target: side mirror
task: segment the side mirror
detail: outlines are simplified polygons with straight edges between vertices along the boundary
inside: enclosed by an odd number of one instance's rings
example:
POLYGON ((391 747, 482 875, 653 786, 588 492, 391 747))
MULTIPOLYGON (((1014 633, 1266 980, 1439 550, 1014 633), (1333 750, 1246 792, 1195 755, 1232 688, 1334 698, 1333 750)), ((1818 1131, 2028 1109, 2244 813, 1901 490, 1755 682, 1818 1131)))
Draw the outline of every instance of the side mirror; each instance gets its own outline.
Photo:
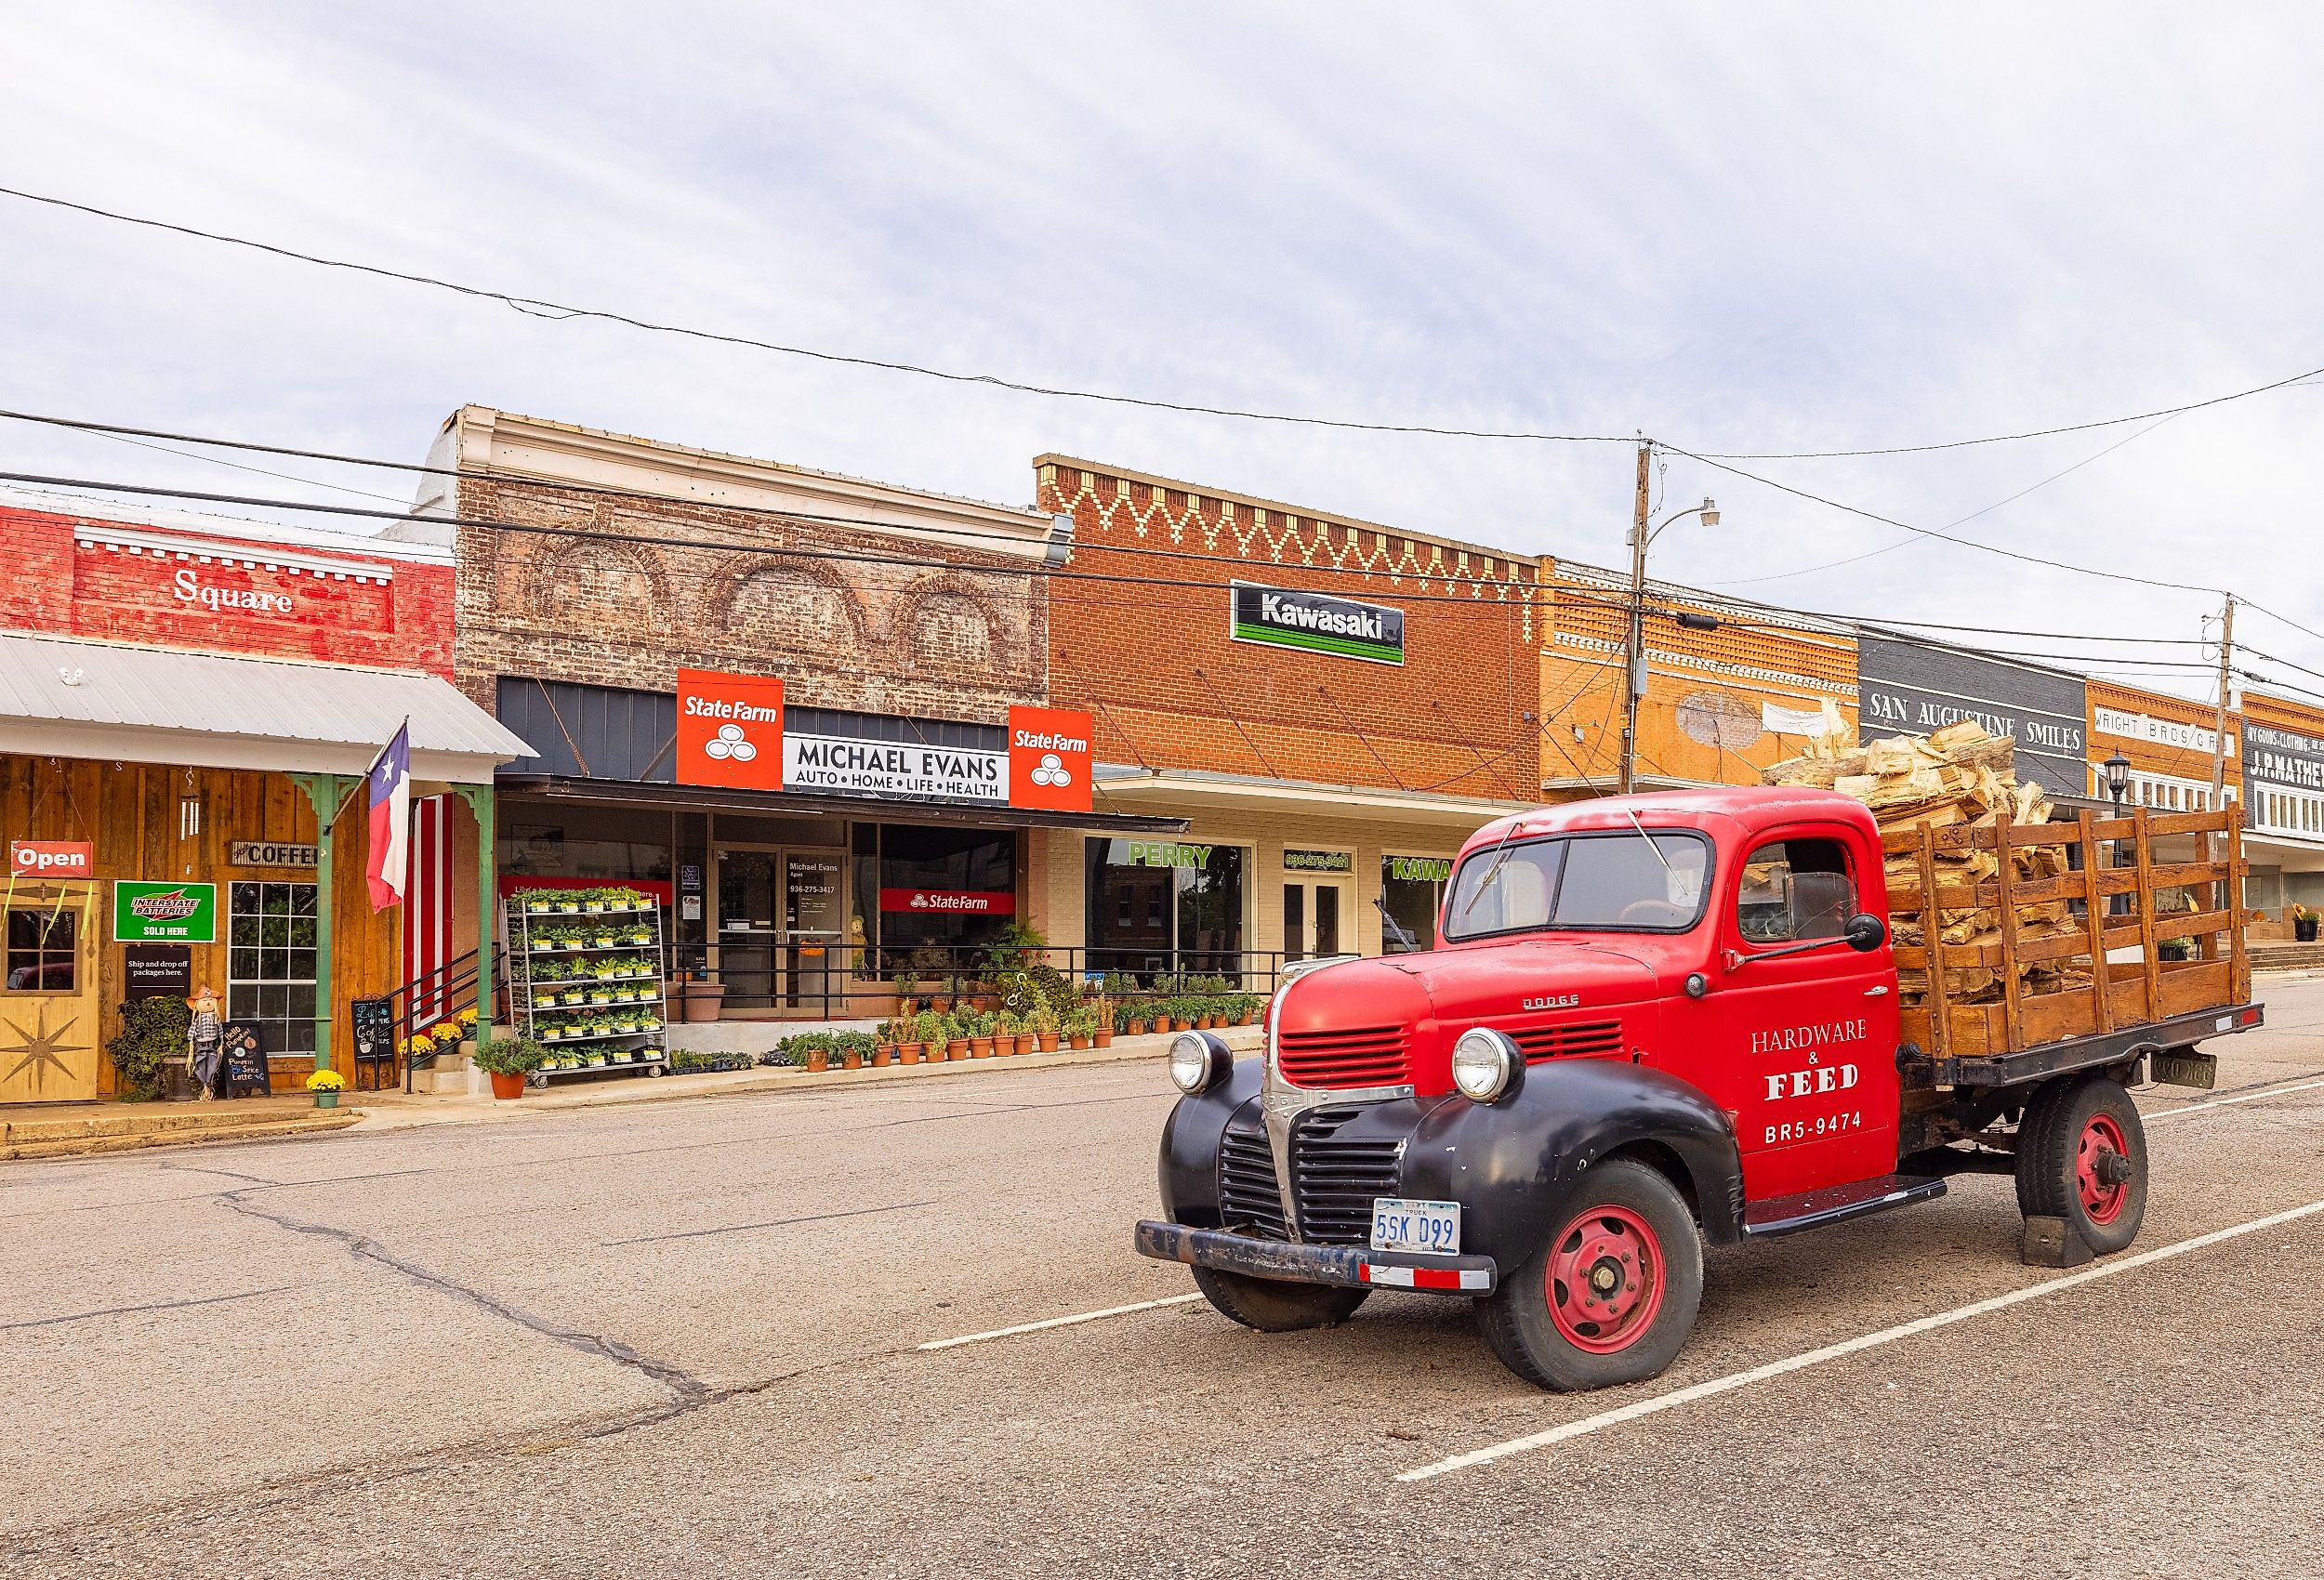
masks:
POLYGON ((1887 930, 1884 919, 1873 914, 1860 913, 1851 917, 1845 925, 1842 935, 1849 946, 1858 952, 1869 953, 1878 950, 1886 941, 1887 930))

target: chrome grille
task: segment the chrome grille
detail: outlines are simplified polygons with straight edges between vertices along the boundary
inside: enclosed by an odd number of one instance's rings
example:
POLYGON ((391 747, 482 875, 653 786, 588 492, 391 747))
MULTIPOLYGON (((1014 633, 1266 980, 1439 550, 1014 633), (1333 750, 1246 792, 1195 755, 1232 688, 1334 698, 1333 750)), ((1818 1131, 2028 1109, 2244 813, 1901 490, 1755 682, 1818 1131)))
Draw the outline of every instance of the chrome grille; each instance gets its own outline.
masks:
POLYGON ((1618 1020, 1512 1030, 1507 1034, 1517 1043, 1529 1061, 1562 1057, 1619 1057, 1624 1051, 1622 1024, 1618 1020))
POLYGON ((1406 1028, 1398 1025, 1319 1032, 1281 1032, 1277 1037, 1277 1063, 1283 1080, 1304 1088, 1333 1090, 1408 1085, 1406 1028))

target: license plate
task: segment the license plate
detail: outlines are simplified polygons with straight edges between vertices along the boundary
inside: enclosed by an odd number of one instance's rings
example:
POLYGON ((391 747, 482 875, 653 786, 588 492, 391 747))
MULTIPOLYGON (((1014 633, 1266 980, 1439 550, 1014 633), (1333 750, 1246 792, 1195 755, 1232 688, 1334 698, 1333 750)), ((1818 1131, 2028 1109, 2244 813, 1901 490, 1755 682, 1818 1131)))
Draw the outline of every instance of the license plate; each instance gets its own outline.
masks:
POLYGON ((2215 1056, 2180 1051, 2158 1053, 2153 1060, 2153 1079, 2159 1083, 2205 1089, 2215 1088, 2217 1061, 2215 1056))
POLYGON ((1371 1250, 1456 1255, 1459 1250, 1460 1207, 1459 1203, 1393 1198, 1374 1198, 1370 1244, 1371 1250))

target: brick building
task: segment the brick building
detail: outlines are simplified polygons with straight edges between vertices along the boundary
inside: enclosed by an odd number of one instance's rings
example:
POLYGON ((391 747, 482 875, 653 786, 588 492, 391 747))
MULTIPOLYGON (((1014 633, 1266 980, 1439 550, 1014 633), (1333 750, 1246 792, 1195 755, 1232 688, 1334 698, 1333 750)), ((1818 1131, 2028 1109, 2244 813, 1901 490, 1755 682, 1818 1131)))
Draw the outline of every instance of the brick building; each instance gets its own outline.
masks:
POLYGON ((1045 834, 1035 868, 1050 938, 1086 944, 1092 968, 1262 974, 1281 956, 1431 944, 1448 860, 1473 829, 1538 795, 1538 652, 1542 631, 1538 563, 1523 556, 1055 454, 1036 458, 1036 502, 1072 521, 1072 557, 1050 591, 1050 694, 1092 718, 1101 807, 1185 818, 1189 831, 1169 842, 1045 834))
POLYGON ((2247 902, 2268 913, 2269 921, 2261 936, 2291 937, 2293 907, 2324 912, 2324 709, 2314 703, 2259 691, 2247 691, 2231 728, 2242 771, 2246 807, 2247 902))
POLYGON ((348 1004, 389 993, 445 956, 456 899, 455 832, 475 851, 469 801, 489 802, 493 769, 522 748, 451 687, 453 574, 448 553, 423 545, 59 495, 0 494, 0 823, 10 844, 5 975, 0 985, 0 1102, 88 1099, 113 1091, 116 1073, 100 1053, 125 1001, 213 987, 234 1033, 263 1050, 278 1077, 300 1077, 319 1060, 349 1065, 348 1004), (417 828, 403 904, 375 911, 364 880, 368 838, 359 779, 374 756, 408 720, 417 828))
POLYGON ((1050 515, 469 406, 447 420, 429 457, 434 467, 416 508, 457 552, 457 683, 532 744, 539 759, 504 776, 498 861, 502 889, 621 881, 664 901, 680 964, 723 992, 727 1015, 831 1014, 878 1010, 899 967, 928 978, 972 964, 979 949, 1030 907, 1034 827, 1095 826, 1141 836, 1175 830, 1176 822, 1089 810, 1087 721, 1050 717, 1047 568, 1064 555, 1063 528, 1050 515), (734 735, 693 741, 684 725, 715 707, 734 735), (1012 763, 1023 741, 1054 746, 1012 763))
MULTIPOLYGON (((1655 581, 1645 590, 1646 689, 1640 701, 1635 783, 1642 789, 1758 783, 1760 770, 1802 751, 1808 735, 1823 727, 1828 704, 1851 730, 1856 719, 1858 647, 1850 629, 1804 615, 1655 581)), ((1601 793, 1618 783, 1629 581, 1618 573, 1566 561, 1550 571, 1549 629, 1540 658, 1543 791, 1552 800, 1601 793)))

